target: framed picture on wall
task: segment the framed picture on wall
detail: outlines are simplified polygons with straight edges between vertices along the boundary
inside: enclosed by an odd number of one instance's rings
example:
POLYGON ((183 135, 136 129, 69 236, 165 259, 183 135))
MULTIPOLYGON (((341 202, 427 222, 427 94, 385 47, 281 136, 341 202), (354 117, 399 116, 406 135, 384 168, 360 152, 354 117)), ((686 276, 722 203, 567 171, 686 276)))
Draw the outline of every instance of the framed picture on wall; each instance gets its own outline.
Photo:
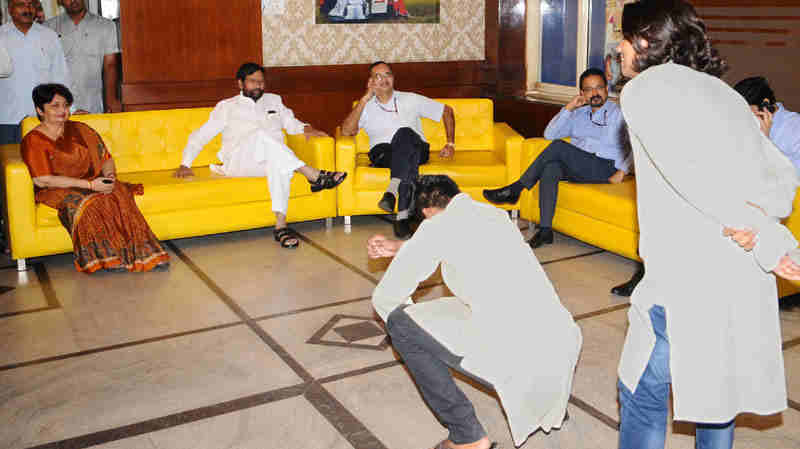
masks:
POLYGON ((440 0, 313 0, 315 4, 315 24, 364 23, 439 23, 440 0))

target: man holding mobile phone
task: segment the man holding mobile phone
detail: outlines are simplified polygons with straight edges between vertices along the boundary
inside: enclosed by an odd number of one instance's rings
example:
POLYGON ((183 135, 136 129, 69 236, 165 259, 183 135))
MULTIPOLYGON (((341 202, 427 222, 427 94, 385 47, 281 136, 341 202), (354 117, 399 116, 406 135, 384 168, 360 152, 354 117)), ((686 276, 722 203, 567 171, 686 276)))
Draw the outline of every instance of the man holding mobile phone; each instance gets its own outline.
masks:
POLYGON ((735 84, 734 89, 744 97, 759 122, 762 131, 792 162, 800 175, 800 114, 787 110, 781 102, 777 102, 773 91, 764 77, 749 77, 735 84))

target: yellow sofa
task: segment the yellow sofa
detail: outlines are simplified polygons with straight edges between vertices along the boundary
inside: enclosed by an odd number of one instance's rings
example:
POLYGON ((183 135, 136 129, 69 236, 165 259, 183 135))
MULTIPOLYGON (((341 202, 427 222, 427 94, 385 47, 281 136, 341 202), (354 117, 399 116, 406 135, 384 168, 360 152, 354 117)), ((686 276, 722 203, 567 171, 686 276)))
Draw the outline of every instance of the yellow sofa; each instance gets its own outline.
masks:
MULTIPOLYGON (((443 123, 422 118, 423 132, 430 145, 430 161, 420 166, 420 174, 445 174, 451 177, 462 190, 478 200, 484 201, 481 191, 486 188, 495 188, 513 181, 520 173, 520 152, 523 138, 507 124, 494 122, 492 101, 488 99, 437 99, 454 108, 456 135, 455 141, 456 149, 454 157, 450 160, 442 159, 437 155, 446 142, 446 137, 443 123)), ((384 214, 377 204, 388 186, 390 178, 390 169, 370 167, 368 136, 362 129, 356 137, 342 136, 337 129, 336 146, 336 170, 349 172, 349 176, 338 188, 338 214, 345 217, 345 225, 349 226, 351 215, 384 214)), ((517 213, 519 204, 503 207, 517 213)))
MULTIPOLYGON (((598 247, 634 260, 641 260, 638 255, 638 240, 639 234, 636 204, 636 189, 634 177, 627 178, 621 184, 581 184, 566 182, 560 182, 555 215, 553 221, 553 229, 598 247)), ((538 184, 534 188, 524 191, 519 201, 521 205, 520 216, 524 219, 539 223, 538 184)), ((543 150, 549 145, 550 141, 542 138, 533 138, 523 141, 521 162, 523 170, 528 167, 543 150)), ((800 241, 800 192, 794 201, 794 213, 784 222, 800 241)), ((779 297, 800 292, 800 288, 797 284, 778 278, 779 297)))
MULTIPOLYGON (((181 162, 183 149, 190 133, 201 126, 208 118, 211 108, 186 109, 72 116, 74 120, 84 122, 100 133, 115 159, 119 180, 144 184, 144 196, 136 196, 136 202, 158 238, 163 240, 247 229, 275 225, 266 178, 228 178, 211 173, 208 165, 217 161, 216 154, 221 144, 219 135, 205 147, 193 164, 194 178, 176 179, 171 175, 181 162)), ((18 145, 5 145, 0 152, 6 194, 5 213, 12 258, 18 260, 18 268, 24 269, 26 258, 73 251, 71 239, 59 221, 56 210, 34 202, 34 191, 31 177, 21 157, 18 145)), ((329 218, 336 216, 336 193, 332 190, 311 193, 309 184, 302 175, 296 174, 292 179, 287 220, 293 222, 329 218)), ((286 141, 300 159, 317 168, 331 170, 335 168, 333 139, 329 137, 312 138, 307 142, 303 135, 286 136, 286 141)), ((24 136, 38 124, 38 120, 29 117, 22 123, 24 136)))

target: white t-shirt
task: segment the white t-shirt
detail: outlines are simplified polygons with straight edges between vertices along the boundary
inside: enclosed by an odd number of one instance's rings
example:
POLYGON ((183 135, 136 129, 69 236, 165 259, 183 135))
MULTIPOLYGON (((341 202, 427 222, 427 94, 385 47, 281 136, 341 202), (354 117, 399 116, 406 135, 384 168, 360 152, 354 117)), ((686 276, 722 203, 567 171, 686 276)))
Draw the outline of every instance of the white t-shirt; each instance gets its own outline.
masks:
POLYGON ((386 104, 380 104, 376 96, 370 100, 365 107, 359 120, 359 128, 364 129, 369 136, 370 148, 381 143, 390 143, 397 130, 404 127, 411 127, 424 141, 425 137, 422 130, 421 116, 436 121, 441 121, 445 105, 424 96, 415 93, 394 91, 392 96, 386 104))

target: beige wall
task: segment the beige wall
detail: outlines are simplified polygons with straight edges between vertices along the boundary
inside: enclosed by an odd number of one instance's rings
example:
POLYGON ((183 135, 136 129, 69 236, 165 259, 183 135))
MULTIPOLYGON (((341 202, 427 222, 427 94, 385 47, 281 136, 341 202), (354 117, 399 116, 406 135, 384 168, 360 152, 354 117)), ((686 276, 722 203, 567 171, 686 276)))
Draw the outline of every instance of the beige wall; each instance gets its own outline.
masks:
POLYGON ((263 43, 263 61, 266 66, 285 66, 359 64, 382 60, 390 62, 483 60, 485 56, 485 0, 440 0, 440 24, 314 24, 316 0, 286 0, 286 9, 283 15, 264 15, 262 19, 263 43))

